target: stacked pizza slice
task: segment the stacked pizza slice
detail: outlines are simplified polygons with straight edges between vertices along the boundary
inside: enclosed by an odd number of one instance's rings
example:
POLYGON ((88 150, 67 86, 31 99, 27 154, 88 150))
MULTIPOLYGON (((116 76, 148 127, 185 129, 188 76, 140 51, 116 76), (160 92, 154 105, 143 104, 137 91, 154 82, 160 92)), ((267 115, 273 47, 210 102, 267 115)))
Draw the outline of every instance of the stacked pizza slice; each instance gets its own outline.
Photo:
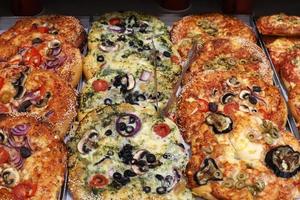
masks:
POLYGON ((255 36, 247 25, 235 18, 214 14, 207 14, 203 15, 185 17, 173 25, 171 38, 183 58, 195 43, 199 46, 183 79, 183 88, 178 101, 176 119, 185 140, 191 147, 192 155, 186 169, 186 173, 188 180, 188 185, 195 195, 208 199, 291 199, 299 197, 299 188, 294 186, 299 183, 300 179, 298 172, 300 164, 299 154, 299 145, 296 139, 289 133, 284 130, 287 118, 287 111, 286 104, 279 91, 272 83, 273 74, 268 61, 262 50, 255 43, 255 36))
POLYGON ((61 187, 63 183, 67 160, 67 152, 63 140, 77 114, 77 96, 74 87, 78 85, 82 70, 82 60, 79 47, 84 46, 85 36, 85 31, 77 18, 69 16, 52 16, 30 17, 18 20, 16 24, 0 35, 0 162, 1 186, 0 199, 59 199, 61 187))

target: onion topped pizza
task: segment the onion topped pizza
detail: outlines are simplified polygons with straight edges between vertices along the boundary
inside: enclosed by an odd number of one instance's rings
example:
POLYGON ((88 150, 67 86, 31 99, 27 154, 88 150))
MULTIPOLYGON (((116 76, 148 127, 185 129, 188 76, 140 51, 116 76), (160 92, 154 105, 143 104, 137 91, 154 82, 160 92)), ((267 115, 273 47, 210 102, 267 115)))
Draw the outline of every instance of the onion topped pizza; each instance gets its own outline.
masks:
POLYGON ((34 200, 47 199, 58 199, 60 195, 61 186, 64 180, 64 172, 66 167, 67 153, 66 149, 63 144, 53 133, 52 126, 39 118, 26 115, 18 115, 16 116, 0 114, 0 180, 0 199, 5 200, 13 200, 30 199, 34 200))
POLYGON ((184 171, 188 158, 188 153, 177 127, 174 122, 167 118, 157 116, 156 110, 128 104, 121 104, 117 106, 106 106, 92 111, 81 121, 74 138, 69 142, 70 151, 69 168, 70 173, 69 180, 69 187, 72 193, 73 199, 112 199, 116 200, 137 199, 171 199, 186 200, 193 199, 190 191, 185 188, 185 183, 182 172, 184 171))
POLYGON ((12 65, 12 66, 4 68, 0 70, 0 113, 34 113, 49 120, 53 124, 55 130, 62 139, 69 129, 72 122, 76 115, 76 95, 74 90, 62 79, 57 75, 52 72, 44 70, 39 70, 31 71, 28 67, 20 65, 12 65))

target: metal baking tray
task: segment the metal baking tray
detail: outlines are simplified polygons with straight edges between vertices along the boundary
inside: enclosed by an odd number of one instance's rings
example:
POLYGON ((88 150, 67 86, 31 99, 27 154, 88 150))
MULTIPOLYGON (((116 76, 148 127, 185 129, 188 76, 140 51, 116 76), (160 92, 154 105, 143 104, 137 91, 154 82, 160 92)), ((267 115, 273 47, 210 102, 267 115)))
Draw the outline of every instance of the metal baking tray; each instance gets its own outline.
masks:
MULTIPOLYGON (((254 28, 256 36, 257 36, 258 42, 260 46, 263 50, 267 57, 269 61, 273 71, 273 81, 280 91, 281 95, 284 97, 286 104, 288 101, 288 94, 286 89, 279 75, 276 70, 271 58, 268 50, 266 46, 262 36, 259 32, 257 27, 256 24, 257 17, 253 16, 252 15, 251 26, 254 28)), ((295 119, 294 119, 288 106, 287 105, 288 112, 287 129, 293 133, 295 137, 299 140, 300 138, 299 131, 296 124, 295 119)))

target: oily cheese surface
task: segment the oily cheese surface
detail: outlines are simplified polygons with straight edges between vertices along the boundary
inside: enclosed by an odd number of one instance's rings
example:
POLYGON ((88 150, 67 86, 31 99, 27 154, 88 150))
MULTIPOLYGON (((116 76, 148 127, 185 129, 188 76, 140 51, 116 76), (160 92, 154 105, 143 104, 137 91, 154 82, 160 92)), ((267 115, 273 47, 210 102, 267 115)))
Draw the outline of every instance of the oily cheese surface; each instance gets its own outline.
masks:
MULTIPOLYGON (((15 51, 9 51, 10 53, 9 59, 6 59, 9 63, 14 64, 24 64, 34 69, 44 69, 52 71, 58 74, 69 83, 74 87, 76 87, 80 79, 82 71, 82 60, 80 50, 67 42, 61 37, 35 31, 36 32, 32 32, 24 33, 13 38, 9 42, 12 47, 15 51)), ((0 51, 0 56, 3 60, 8 57, 8 52, 5 50, 0 51)))
POLYGON ((74 90, 61 78, 53 72, 42 70, 31 71, 30 68, 20 65, 11 66, 1 69, 0 77, 3 82, 0 92, 1 97, 0 100, 0 112, 9 113, 23 112, 36 114, 49 120, 53 124, 55 129, 62 139, 69 129, 72 122, 76 115, 76 95, 74 90))
POLYGON ((262 78, 267 82, 272 83, 272 77, 273 73, 268 61, 262 50, 255 44, 248 41, 242 38, 234 37, 232 38, 224 38, 214 39, 207 42, 198 51, 190 67, 184 77, 184 83, 187 83, 194 76, 198 73, 204 71, 217 71, 238 70, 242 73, 251 73, 258 76, 262 78))
POLYGON ((193 136, 193 129, 203 123, 208 115, 213 112, 220 112, 230 117, 232 121, 239 120, 238 113, 244 113, 248 115, 256 115, 272 121, 281 128, 284 128, 287 120, 287 109, 284 101, 280 94, 279 90, 274 86, 267 83, 262 80, 252 76, 247 75, 243 75, 233 71, 224 72, 207 73, 202 73, 193 78, 193 81, 189 82, 183 89, 178 101, 177 114, 177 120, 179 125, 182 129, 183 136, 188 142, 193 136))
POLYGON ((269 42, 267 42, 267 47, 269 51, 273 64, 274 64, 277 71, 278 72, 280 72, 282 66, 286 61, 288 54, 296 49, 300 49, 300 38, 294 38, 282 37, 269 42))
POLYGON ((98 20, 94 21, 88 37, 88 53, 84 60, 84 73, 87 79, 91 78, 98 72, 108 63, 112 61, 118 61, 133 60, 137 62, 141 61, 151 63, 151 57, 153 54, 153 46, 157 51, 156 55, 157 57, 157 62, 154 66, 158 66, 158 70, 164 71, 172 76, 177 75, 180 71, 180 67, 173 63, 178 63, 176 53, 173 49, 172 44, 170 41, 167 27, 156 17, 128 11, 120 13, 118 12, 108 13, 101 16, 98 20))
POLYGON ((187 16, 174 23, 171 30, 171 40, 173 43, 175 48, 178 52, 182 61, 186 60, 188 56, 188 53, 192 46, 193 41, 197 41, 198 43, 202 44, 209 40, 216 38, 233 37, 241 37, 255 43, 256 39, 255 35, 251 29, 248 25, 236 18, 224 15, 217 13, 209 13, 211 14, 195 15, 187 16))
POLYGON ((157 117, 155 109, 144 109, 138 106, 127 104, 121 104, 117 106, 108 106, 96 109, 88 114, 81 122, 74 138, 69 142, 70 152, 69 167, 70 171, 69 182, 69 186, 74 199, 116 199, 192 199, 191 193, 184 186, 185 184, 182 175, 186 165, 188 157, 186 149, 182 145, 183 141, 176 125, 170 119, 157 117), (136 133, 130 136, 125 137, 119 127, 120 120, 127 123, 126 127, 133 126, 136 133), (158 136, 154 130, 154 126, 159 123, 169 127, 170 132, 164 137, 158 136), (91 186, 91 179, 97 174, 105 177, 106 183, 97 189, 91 186), (124 179, 126 169, 137 174, 127 181, 123 182, 123 186, 119 184, 124 179), (157 187, 164 187, 169 192, 165 194, 157 194, 157 187), (156 157, 156 162, 145 160, 145 155, 151 154, 156 157), (142 174, 136 163, 139 163, 144 162, 145 170, 142 174), (142 190, 145 186, 152 188, 148 194, 142 190), (118 171, 122 175, 122 179, 115 178, 118 171), (128 124, 128 115, 135 119, 128 124), (124 157, 124 149, 127 149, 127 157, 124 157), (134 163, 131 159, 137 160, 134 163))
POLYGON ((187 169, 188 184, 195 195, 209 199, 293 199, 299 196, 299 188, 293 186, 299 182, 299 175, 297 172, 292 178, 283 178, 279 177, 274 173, 273 169, 268 167, 266 164, 265 158, 268 152, 277 147, 288 145, 295 151, 299 152, 299 144, 292 134, 288 132, 279 132, 271 122, 262 120, 256 117, 244 117, 237 121, 232 131, 226 134, 215 134, 211 128, 206 125, 199 127, 197 137, 195 137, 192 143, 192 147, 193 155, 190 160, 187 169), (208 171, 202 171, 208 160, 210 164, 211 173, 217 172, 214 179, 208 171), (275 129, 278 133, 270 137, 267 129, 275 129))
MULTIPOLYGON (((36 200, 45 199, 56 199, 59 197, 62 184, 64 180, 64 173, 66 165, 67 152, 64 146, 60 140, 54 136, 52 128, 49 124, 36 117, 33 117, 29 115, 8 115, 0 114, 0 126, 1 134, 5 136, 5 138, 15 138, 15 145, 25 145, 26 147, 31 149, 31 155, 24 159, 22 166, 19 169, 15 168, 15 165, 13 161, 6 163, 1 163, 1 174, 4 170, 13 169, 16 174, 17 172, 18 179, 13 179, 17 181, 11 186, 9 188, 17 187, 24 182, 30 183, 36 186, 36 191, 30 199, 36 200), (25 136, 16 136, 12 135, 12 129, 24 124, 29 127, 25 136), (23 144, 24 141, 30 141, 30 147, 28 143, 23 144), (25 140, 21 140, 22 137, 25 140)), ((4 200, 12 200, 17 193, 12 193, 19 190, 12 190, 13 192, 11 192, 3 187, 3 182, 1 182, 1 187, 0 198, 4 200)), ((0 145, 3 148, 8 151, 11 158, 17 154, 19 154, 19 149, 11 146, 8 142, 8 140, 4 140, 0 145)), ((17 195, 21 195, 18 192, 17 195)))
POLYGON ((172 89, 175 84, 174 79, 161 71, 157 71, 157 83, 158 97, 156 97, 155 88, 154 73, 154 67, 145 62, 146 63, 134 63, 130 62, 115 62, 105 66, 99 74, 92 79, 88 80, 81 93, 80 100, 79 119, 83 118, 85 114, 101 105, 119 104, 124 102, 141 106, 154 108, 156 105, 156 98, 158 103, 159 108, 163 108, 166 104, 171 95, 172 89), (96 91, 94 85, 97 81, 104 81, 108 84, 108 88, 104 91, 96 91))
POLYGON ((86 39, 86 35, 85 31, 83 27, 78 19, 72 16, 47 15, 43 16, 37 17, 25 17, 19 20, 9 29, 0 35, 0 39, 9 40, 19 35, 25 34, 32 31, 38 31, 42 33, 46 33, 50 35, 57 35, 63 38, 74 47, 82 47, 84 44, 86 39))
POLYGON ((293 16, 287 15, 283 13, 279 13, 281 14, 278 14, 267 16, 260 17, 257 21, 257 26, 261 34, 266 35, 290 36, 300 36, 300 17, 298 16, 293 16))

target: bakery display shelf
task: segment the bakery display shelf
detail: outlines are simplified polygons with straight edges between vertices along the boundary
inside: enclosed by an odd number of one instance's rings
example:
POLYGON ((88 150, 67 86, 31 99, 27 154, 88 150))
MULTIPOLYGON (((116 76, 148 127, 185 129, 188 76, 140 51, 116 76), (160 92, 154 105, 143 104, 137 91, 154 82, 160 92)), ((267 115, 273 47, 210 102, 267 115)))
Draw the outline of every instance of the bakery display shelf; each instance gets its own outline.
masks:
MULTIPOLYGON (((279 89, 281 94, 284 98, 287 104, 288 100, 288 96, 287 91, 280 77, 277 72, 273 63, 270 55, 262 36, 259 32, 257 26, 256 27, 256 22, 257 18, 253 16, 251 22, 257 36, 257 37, 259 44, 263 50, 267 57, 269 61, 273 71, 273 79, 274 83, 279 89)), ((287 107, 288 111, 288 118, 287 125, 287 129, 291 131, 298 140, 300 139, 300 135, 294 118, 293 117, 289 108, 290 107, 287 107)))

